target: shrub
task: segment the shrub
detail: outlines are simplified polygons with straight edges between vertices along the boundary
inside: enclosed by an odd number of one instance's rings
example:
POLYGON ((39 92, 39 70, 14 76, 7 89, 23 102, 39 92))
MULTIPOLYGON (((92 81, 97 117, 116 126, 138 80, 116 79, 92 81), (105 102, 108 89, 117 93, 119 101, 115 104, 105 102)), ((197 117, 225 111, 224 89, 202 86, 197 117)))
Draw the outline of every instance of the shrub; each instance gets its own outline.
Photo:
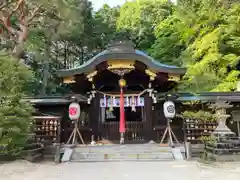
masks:
POLYGON ((33 109, 30 104, 22 101, 24 95, 27 91, 28 83, 32 81, 33 77, 31 71, 10 56, 0 54, 0 154, 8 156, 17 156, 26 144, 27 138, 31 130, 31 117, 33 109))

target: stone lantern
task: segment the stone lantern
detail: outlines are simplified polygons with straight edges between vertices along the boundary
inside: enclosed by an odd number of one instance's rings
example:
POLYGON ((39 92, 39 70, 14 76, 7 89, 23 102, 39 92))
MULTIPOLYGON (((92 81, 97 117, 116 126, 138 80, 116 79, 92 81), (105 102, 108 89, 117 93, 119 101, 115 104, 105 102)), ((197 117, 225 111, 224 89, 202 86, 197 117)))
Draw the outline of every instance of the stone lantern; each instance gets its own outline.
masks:
POLYGON ((236 135, 227 127, 226 123, 226 120, 232 115, 226 114, 226 110, 234 106, 224 101, 217 101, 209 107, 215 110, 215 114, 217 119, 218 125, 214 132, 213 131, 213 135, 220 136, 220 137, 227 136, 236 135))
POLYGON ((232 113, 231 113, 233 117, 233 122, 234 120, 237 124, 237 130, 239 140, 240 138, 240 123, 239 125, 240 121, 240 110, 234 110, 236 111, 232 111, 232 113))

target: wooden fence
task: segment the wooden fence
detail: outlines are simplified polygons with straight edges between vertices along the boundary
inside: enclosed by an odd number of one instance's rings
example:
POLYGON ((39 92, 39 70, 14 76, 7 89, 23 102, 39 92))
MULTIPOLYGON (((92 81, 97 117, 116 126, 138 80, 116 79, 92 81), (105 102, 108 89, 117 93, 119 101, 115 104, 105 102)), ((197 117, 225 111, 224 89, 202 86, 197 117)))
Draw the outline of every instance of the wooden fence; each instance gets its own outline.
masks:
MULTIPOLYGON (((145 122, 126 122, 126 127, 125 140, 134 142, 135 141, 144 141, 144 128, 145 122)), ((119 122, 104 122, 106 123, 102 123, 100 129, 102 138, 110 140, 118 140, 120 139, 119 126, 119 122)))

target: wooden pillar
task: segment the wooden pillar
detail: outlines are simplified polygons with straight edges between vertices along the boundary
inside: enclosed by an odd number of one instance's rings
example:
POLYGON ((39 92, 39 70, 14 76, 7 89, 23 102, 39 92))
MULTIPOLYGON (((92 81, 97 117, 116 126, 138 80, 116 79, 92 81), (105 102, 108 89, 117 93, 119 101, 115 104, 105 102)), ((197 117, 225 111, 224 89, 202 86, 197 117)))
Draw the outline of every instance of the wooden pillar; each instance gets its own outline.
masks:
POLYGON ((192 147, 191 142, 185 142, 186 156, 187 160, 191 160, 192 156, 192 147))
POLYGON ((99 139, 100 134, 99 129, 100 131, 100 94, 98 93, 94 96, 96 97, 92 99, 91 104, 89 115, 90 128, 91 128, 92 135, 94 135, 94 139, 95 141, 99 139))
POLYGON ((153 134, 154 136, 153 131, 153 111, 152 109, 153 101, 151 97, 150 98, 148 92, 146 95, 145 93, 144 99, 145 103, 144 107, 145 111, 145 118, 146 124, 144 128, 145 136, 145 140, 149 141, 154 139, 153 134))

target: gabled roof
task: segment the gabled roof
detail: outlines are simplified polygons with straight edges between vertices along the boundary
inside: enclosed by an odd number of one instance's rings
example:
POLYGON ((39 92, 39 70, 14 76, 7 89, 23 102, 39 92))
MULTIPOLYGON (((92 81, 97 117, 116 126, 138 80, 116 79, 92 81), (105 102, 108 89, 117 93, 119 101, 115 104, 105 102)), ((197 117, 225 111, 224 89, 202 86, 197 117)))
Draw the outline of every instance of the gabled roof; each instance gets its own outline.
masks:
POLYGON ((79 94, 69 94, 65 95, 61 95, 57 96, 59 95, 51 96, 43 96, 29 97, 25 97, 21 100, 27 102, 28 102, 35 105, 48 105, 65 104, 70 104, 71 102, 71 97, 74 96, 78 99, 79 102, 87 102, 87 97, 83 95, 79 94))
POLYGON ((72 76, 77 74, 88 73, 93 71, 97 65, 105 61, 110 60, 134 60, 139 61, 143 63, 153 70, 160 72, 172 74, 184 75, 186 72, 186 68, 182 68, 174 66, 171 66, 163 64, 149 56, 145 53, 139 50, 135 50, 133 46, 128 43, 124 42, 119 42, 109 46, 107 49, 100 53, 95 56, 91 59, 76 68, 58 71, 58 75, 61 77, 65 77, 72 76))
MULTIPOLYGON (((181 101, 179 102, 188 101, 195 101, 208 102, 223 101, 236 102, 240 102, 240 92, 203 92, 201 93, 195 93, 197 94, 191 93, 175 93, 175 95, 173 95, 177 98, 174 98, 174 101, 181 101)), ((158 101, 165 101, 167 94, 168 93, 159 93, 157 96, 158 101)))

